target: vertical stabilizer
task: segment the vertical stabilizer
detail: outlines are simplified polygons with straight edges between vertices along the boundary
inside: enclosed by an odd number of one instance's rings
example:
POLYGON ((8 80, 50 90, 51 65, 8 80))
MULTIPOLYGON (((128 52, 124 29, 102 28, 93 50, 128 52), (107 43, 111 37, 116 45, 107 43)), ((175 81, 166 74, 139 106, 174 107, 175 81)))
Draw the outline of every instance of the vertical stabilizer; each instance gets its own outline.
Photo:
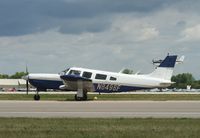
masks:
POLYGON ((151 77, 163 79, 168 80, 170 81, 173 73, 173 69, 174 69, 176 63, 177 55, 168 55, 155 70, 156 71, 154 71, 150 74, 148 75, 151 77))

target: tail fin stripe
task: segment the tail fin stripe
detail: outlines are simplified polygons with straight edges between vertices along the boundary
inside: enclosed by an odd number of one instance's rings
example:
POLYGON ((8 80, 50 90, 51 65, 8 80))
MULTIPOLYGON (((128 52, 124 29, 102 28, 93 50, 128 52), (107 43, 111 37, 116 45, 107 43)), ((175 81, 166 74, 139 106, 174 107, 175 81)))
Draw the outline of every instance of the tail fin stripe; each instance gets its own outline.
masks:
POLYGON ((173 55, 175 56, 167 56, 164 60, 159 66, 160 67, 169 67, 173 68, 175 65, 177 57, 177 55, 173 55))

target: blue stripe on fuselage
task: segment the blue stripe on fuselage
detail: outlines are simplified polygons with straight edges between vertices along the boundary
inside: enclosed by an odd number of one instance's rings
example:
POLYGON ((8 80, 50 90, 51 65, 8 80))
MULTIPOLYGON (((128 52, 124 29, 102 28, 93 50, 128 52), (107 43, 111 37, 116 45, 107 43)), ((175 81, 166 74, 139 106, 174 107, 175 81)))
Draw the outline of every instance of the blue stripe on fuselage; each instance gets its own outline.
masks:
POLYGON ((144 87, 130 86, 120 85, 110 84, 106 84, 94 83, 93 86, 94 84, 95 92, 109 93, 114 92, 124 92, 133 91, 140 90, 149 89, 151 88, 144 87))
POLYGON ((33 79, 29 79, 29 83, 38 89, 59 89, 59 86, 63 85, 63 82, 60 80, 61 81, 57 80, 41 80, 33 79))

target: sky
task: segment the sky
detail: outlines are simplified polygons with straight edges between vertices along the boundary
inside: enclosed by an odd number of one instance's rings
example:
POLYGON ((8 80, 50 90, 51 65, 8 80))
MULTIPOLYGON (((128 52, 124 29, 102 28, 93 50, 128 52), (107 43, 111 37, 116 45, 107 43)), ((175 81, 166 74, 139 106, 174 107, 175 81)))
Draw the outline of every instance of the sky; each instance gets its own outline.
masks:
POLYGON ((25 71, 27 64, 30 73, 57 73, 69 67, 76 66, 117 72, 124 68, 129 68, 142 73, 149 73, 153 71, 152 59, 163 59, 168 53, 180 55, 185 55, 185 60, 183 64, 176 66, 174 74, 184 73, 188 72, 193 74, 196 79, 200 79, 200 65, 199 61, 200 57, 200 0, 107 0, 17 0, 0 0, 0 74, 13 74, 18 71, 25 71))

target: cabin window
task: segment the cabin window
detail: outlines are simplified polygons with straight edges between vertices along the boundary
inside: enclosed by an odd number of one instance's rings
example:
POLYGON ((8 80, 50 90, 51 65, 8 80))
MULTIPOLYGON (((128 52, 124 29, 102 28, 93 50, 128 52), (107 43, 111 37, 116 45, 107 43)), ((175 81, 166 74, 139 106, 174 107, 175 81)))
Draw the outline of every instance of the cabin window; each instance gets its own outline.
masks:
POLYGON ((96 74, 95 79, 106 80, 107 75, 101 74, 96 74))
POLYGON ((115 81, 118 79, 114 77, 110 77, 110 80, 115 81))
POLYGON ((67 75, 75 75, 80 76, 81 71, 77 70, 70 70, 69 74, 67 75))
POLYGON ((82 77, 89 78, 91 78, 92 74, 91 72, 83 72, 83 73, 82 77))

